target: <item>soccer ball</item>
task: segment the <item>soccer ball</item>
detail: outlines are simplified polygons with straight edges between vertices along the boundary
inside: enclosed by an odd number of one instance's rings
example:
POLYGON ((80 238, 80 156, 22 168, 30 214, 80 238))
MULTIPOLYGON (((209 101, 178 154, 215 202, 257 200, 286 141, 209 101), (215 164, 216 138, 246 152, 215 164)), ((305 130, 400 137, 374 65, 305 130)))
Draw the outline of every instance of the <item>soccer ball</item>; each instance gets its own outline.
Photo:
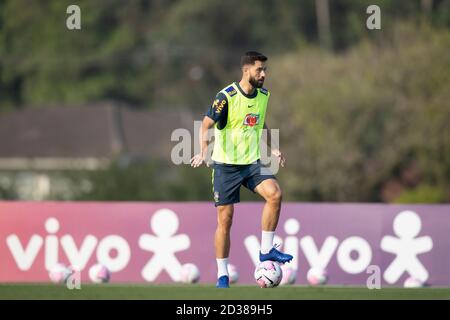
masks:
POLYGON ((321 285, 326 283, 328 279, 327 273, 326 270, 325 270, 321 268, 311 268, 307 273, 307 279, 310 285, 321 285))
POLYGON ((404 284, 404 288, 421 288, 425 286, 425 284, 420 280, 413 277, 409 277, 405 280, 404 284))
POLYGON ((73 272, 72 269, 61 263, 58 263, 53 266, 49 271, 49 276, 50 280, 54 283, 65 283, 73 272))
POLYGON ((109 269, 105 266, 101 264, 98 263, 94 265, 89 269, 89 277, 93 283, 105 283, 109 282, 111 275, 111 273, 109 269))
POLYGON ((296 270, 286 265, 282 265, 281 267, 282 271, 282 278, 280 284, 281 285, 287 285, 295 283, 296 279, 296 270))
POLYGON ((255 270, 254 275, 255 280, 261 288, 270 288, 278 286, 280 284, 282 277, 282 270, 280 266, 277 262, 271 261, 264 261, 259 263, 255 270))
POLYGON ((199 281, 200 277, 200 272, 197 266, 191 263, 187 263, 182 266, 182 267, 180 271, 180 281, 183 283, 195 283, 199 281))
POLYGON ((228 264, 227 270, 228 268, 229 279, 230 283, 235 283, 237 282, 239 278, 239 274, 236 266, 231 264, 228 264))

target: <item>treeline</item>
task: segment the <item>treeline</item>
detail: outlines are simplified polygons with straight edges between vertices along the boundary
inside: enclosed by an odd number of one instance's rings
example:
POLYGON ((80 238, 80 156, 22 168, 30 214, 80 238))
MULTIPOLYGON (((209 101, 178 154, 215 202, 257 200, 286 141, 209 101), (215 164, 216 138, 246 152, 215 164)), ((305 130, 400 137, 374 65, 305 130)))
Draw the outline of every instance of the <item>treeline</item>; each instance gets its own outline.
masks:
MULTIPOLYGON (((269 126, 280 129, 281 148, 287 157, 287 166, 279 170, 278 177, 284 191, 284 199, 291 201, 351 201, 425 203, 445 202, 450 200, 450 58, 450 31, 436 30, 426 26, 416 28, 411 24, 399 24, 380 41, 364 41, 340 55, 325 52, 313 47, 281 55, 271 61, 268 87, 273 88, 267 119, 269 126)), ((121 169, 116 166, 108 172, 93 174, 95 188, 89 198, 101 196, 103 200, 112 195, 119 198, 143 199, 156 197, 161 200, 211 200, 210 169, 192 169, 187 165, 177 166, 169 164, 158 167, 158 171, 151 173, 150 164, 141 164, 133 168, 121 169), (138 170, 148 170, 146 175, 138 170)), ((243 199, 259 199, 248 192, 242 191, 243 199)))
MULTIPOLYGON (((450 60, 450 1, 389 0, 377 1, 341 0, 293 1, 216 1, 206 0, 184 1, 77 1, 82 11, 82 30, 69 32, 65 27, 66 8, 72 1, 38 1, 12 0, 0 2, 0 110, 51 105, 68 105, 113 99, 140 108, 190 108, 199 121, 218 90, 239 77, 238 58, 244 50, 257 49, 269 55, 268 87, 272 93, 267 119, 269 126, 280 129, 281 147, 287 157, 287 167, 280 170, 278 176, 287 201, 374 201, 397 202, 450 202, 450 60), (366 30, 366 6, 377 3, 382 11, 382 30, 366 30), (319 17, 318 2, 325 2, 329 17, 328 38, 318 33, 328 29, 318 25, 319 17)), ((74 193, 77 200, 211 200, 210 170, 150 161, 125 167, 118 164, 105 171, 78 173, 66 176, 75 186, 82 180, 92 181, 90 187, 74 193)), ((0 186, 0 197, 15 199, 13 190, 0 186)), ((254 195, 243 191, 243 199, 258 199, 254 195)), ((66 199, 63 195, 54 194, 54 199, 66 199)))
POLYGON ((116 100, 144 108, 159 107, 190 108, 198 112, 203 109, 218 89, 237 75, 236 69, 241 52, 250 49, 258 49, 272 57, 312 45, 321 45, 335 52, 345 50, 365 38, 373 38, 379 33, 390 29, 396 20, 410 19, 417 23, 424 18, 435 26, 450 27, 450 5, 448 0, 382 0, 374 1, 352 0, 263 0, 227 0, 156 0, 152 1, 136 0, 81 0, 77 1, 61 0, 32 1, 24 0, 2 0, 0 6, 0 110, 33 106, 88 103, 101 100, 116 100), (380 5, 383 31, 371 31, 366 29, 366 8, 372 4, 380 5), (66 28, 67 6, 77 3, 81 10, 81 30, 70 31, 66 28))

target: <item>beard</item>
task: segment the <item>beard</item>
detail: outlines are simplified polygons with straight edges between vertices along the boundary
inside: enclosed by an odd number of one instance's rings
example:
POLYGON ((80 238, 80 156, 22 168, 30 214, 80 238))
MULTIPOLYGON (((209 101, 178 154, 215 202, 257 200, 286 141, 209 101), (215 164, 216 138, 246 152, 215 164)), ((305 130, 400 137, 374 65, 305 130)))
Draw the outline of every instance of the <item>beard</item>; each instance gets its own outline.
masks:
POLYGON ((252 77, 249 79, 249 83, 255 88, 262 88, 263 84, 264 84, 264 80, 256 80, 256 79, 252 77))

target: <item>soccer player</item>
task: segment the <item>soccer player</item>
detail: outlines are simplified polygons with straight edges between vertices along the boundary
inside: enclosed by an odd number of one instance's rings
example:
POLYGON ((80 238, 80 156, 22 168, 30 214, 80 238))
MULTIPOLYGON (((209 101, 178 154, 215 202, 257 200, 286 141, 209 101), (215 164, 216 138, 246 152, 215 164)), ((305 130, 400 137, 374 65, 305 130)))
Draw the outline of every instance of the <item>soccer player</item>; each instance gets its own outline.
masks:
MULTIPOLYGON (((230 232, 234 210, 234 203, 240 202, 240 189, 241 185, 261 195, 266 200, 261 219, 262 229, 261 248, 259 255, 260 261, 270 260, 282 263, 291 261, 293 257, 277 250, 273 243, 274 233, 277 226, 280 213, 282 195, 280 186, 274 176, 269 169, 261 166, 259 145, 263 129, 268 129, 265 120, 266 110, 270 93, 263 86, 266 75, 266 65, 267 57, 257 52, 251 51, 246 53, 241 58, 242 77, 240 81, 232 83, 219 92, 204 118, 200 130, 200 140, 201 152, 191 159, 191 166, 195 168, 207 163, 208 135, 208 130, 214 126, 215 141, 212 155, 213 165, 213 194, 218 217, 218 223, 215 235, 215 251, 218 269, 218 280, 216 286, 220 288, 229 288, 229 280, 227 267, 230 248, 230 232)), ((274 147, 270 152, 277 157, 280 165, 284 167, 285 159, 281 152, 274 147)))

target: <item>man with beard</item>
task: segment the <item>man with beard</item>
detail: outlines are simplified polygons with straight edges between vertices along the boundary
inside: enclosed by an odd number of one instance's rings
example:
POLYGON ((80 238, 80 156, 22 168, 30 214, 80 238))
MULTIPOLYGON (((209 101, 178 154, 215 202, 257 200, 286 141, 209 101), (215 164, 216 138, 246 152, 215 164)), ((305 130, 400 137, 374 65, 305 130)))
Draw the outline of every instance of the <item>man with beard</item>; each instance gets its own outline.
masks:
MULTIPOLYGON (((242 77, 239 83, 234 82, 219 92, 204 118, 200 130, 200 140, 201 152, 191 159, 191 166, 195 168, 207 163, 208 130, 214 126, 215 143, 212 156, 213 164, 213 192, 218 222, 215 237, 215 249, 218 271, 217 288, 229 288, 229 279, 227 267, 230 248, 230 232, 234 210, 234 203, 240 202, 240 189, 241 185, 262 196, 266 202, 262 213, 261 224, 262 228, 261 249, 259 253, 260 261, 272 260, 282 263, 291 261, 293 257, 277 250, 273 243, 274 233, 277 226, 280 213, 282 195, 280 186, 272 173, 266 168, 261 165, 259 148, 262 130, 268 128, 265 122, 265 115, 270 93, 263 86, 266 75, 266 65, 267 57, 257 52, 251 51, 246 53, 241 58, 242 77)), ((278 149, 273 148, 272 152, 283 168, 285 161, 284 157, 278 149)))

